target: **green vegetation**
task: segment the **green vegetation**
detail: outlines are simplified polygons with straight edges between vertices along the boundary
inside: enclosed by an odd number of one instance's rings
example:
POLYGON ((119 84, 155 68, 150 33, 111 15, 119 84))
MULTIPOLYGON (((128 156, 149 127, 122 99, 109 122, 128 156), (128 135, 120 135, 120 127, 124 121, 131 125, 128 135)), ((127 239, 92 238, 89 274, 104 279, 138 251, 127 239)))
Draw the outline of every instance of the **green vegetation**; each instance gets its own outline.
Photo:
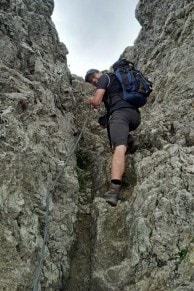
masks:
POLYGON ((91 175, 90 168, 91 164, 89 156, 87 152, 88 151, 84 151, 80 150, 77 153, 77 169, 79 185, 79 190, 81 193, 85 193, 88 182, 91 180, 91 175))
POLYGON ((179 264, 184 260, 188 252, 188 247, 181 249, 179 252, 177 257, 178 263, 179 264))
POLYGON ((82 169, 77 168, 78 177, 79 185, 79 192, 84 193, 86 192, 86 188, 88 183, 91 179, 91 176, 89 172, 81 170, 82 169))
POLYGON ((90 160, 89 156, 87 152, 88 151, 78 150, 76 156, 77 154, 77 164, 79 168, 85 170, 89 170, 89 167, 91 163, 90 160))

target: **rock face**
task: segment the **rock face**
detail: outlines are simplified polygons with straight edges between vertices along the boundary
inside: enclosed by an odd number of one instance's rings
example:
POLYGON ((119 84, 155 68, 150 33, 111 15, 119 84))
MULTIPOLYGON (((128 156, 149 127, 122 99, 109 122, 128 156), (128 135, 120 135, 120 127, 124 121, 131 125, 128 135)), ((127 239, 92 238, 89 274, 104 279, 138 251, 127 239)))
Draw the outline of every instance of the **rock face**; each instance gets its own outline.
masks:
MULTIPOLYGON (((35 274, 43 239, 45 206, 48 187, 55 178, 75 141, 73 133, 76 131, 73 120, 73 115, 70 111, 72 104, 70 81, 70 73, 67 67, 66 60, 67 51, 64 45, 60 43, 54 26, 50 18, 54 5, 53 1, 30 1, 26 0, 9 1, 1 1, 0 20, 1 25, 0 36, 0 133, 0 156, 1 164, 0 187, 0 268, 1 272, 0 285, 0 290, 32 290, 35 274)), ((50 201, 50 215, 49 238, 45 254, 42 282, 42 290, 59 290, 62 286, 69 269, 68 254, 75 236, 73 229, 76 220, 78 191, 79 187, 75 169, 76 163, 75 156, 70 162, 59 183, 55 194, 50 201)))
MULTIPOLYGON (((194 218, 193 214, 194 206, 194 105, 194 84, 193 80, 194 60, 194 49, 193 45, 194 31, 194 1, 140 1, 136 10, 136 15, 142 27, 141 31, 133 47, 125 50, 123 55, 129 59, 134 59, 138 65, 151 79, 154 83, 154 89, 148 103, 142 111, 142 123, 137 131, 136 136, 139 142, 139 151, 131 158, 126 159, 128 166, 133 165, 133 172, 129 171, 128 179, 132 173, 135 177, 135 186, 127 201, 118 205, 116 209, 108 208, 96 201, 93 213, 96 234, 93 253, 92 290, 123 290, 127 291, 162 290, 194 290, 194 240, 193 236, 194 218)), ((127 195, 129 189, 125 188, 124 194, 127 195)))
POLYGON ((107 188, 111 156, 106 132, 99 128, 97 121, 99 115, 103 110, 89 112, 82 102, 92 92, 92 88, 76 76, 71 76, 66 63, 67 48, 58 41, 57 33, 51 19, 54 4, 52 0, 25 0, 7 1, 1 0, 0 12, 0 143, 0 158, 1 162, 0 179, 0 290, 32 290, 40 257, 45 227, 46 200, 49 187, 60 172, 80 133, 85 119, 89 115, 89 122, 76 151, 71 158, 50 198, 48 236, 40 281, 40 290, 143 291, 183 291, 194 290, 194 215, 194 84, 193 80, 194 62, 194 1, 184 0, 161 1, 140 0, 136 10, 136 15, 142 27, 134 46, 126 49, 123 54, 126 58, 134 60, 141 69, 155 84, 148 103, 142 110, 142 124, 135 133, 140 148, 133 156, 127 156, 123 187, 124 202, 120 202, 116 208, 109 207, 100 197, 107 188))

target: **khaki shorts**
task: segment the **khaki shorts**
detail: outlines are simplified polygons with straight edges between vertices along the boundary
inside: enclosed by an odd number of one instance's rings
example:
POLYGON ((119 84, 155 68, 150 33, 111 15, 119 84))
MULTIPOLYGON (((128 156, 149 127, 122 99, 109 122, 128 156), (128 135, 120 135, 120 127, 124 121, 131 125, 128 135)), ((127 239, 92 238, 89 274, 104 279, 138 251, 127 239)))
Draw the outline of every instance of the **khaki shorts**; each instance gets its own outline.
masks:
POLYGON ((109 119, 109 129, 111 141, 113 148, 114 148, 120 145, 124 145, 127 146, 127 141, 129 132, 134 130, 140 125, 141 121, 141 117, 139 111, 131 108, 123 108, 117 110, 113 112, 109 119))

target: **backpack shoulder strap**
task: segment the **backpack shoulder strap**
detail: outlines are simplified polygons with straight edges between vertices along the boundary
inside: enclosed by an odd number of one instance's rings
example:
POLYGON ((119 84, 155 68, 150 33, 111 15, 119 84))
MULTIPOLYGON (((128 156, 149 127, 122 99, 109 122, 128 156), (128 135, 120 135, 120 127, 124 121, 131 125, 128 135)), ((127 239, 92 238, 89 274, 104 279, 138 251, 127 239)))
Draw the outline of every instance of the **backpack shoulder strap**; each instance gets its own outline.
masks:
POLYGON ((108 73, 103 74, 106 75, 108 79, 107 89, 109 87, 110 83, 110 77, 108 73))

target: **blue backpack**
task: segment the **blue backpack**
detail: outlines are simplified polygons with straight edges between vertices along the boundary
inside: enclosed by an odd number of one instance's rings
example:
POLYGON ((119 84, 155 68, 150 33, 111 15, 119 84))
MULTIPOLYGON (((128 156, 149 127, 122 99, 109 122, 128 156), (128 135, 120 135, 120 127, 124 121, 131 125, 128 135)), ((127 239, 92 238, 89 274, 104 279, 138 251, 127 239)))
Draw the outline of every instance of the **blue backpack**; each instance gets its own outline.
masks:
POLYGON ((148 79, 144 77, 142 73, 136 69, 133 63, 123 59, 124 60, 119 60, 113 64, 113 67, 114 73, 120 82, 123 90, 123 99, 130 103, 130 104, 136 108, 138 108, 144 106, 147 102, 147 98, 151 92, 152 90, 152 83, 148 79))

